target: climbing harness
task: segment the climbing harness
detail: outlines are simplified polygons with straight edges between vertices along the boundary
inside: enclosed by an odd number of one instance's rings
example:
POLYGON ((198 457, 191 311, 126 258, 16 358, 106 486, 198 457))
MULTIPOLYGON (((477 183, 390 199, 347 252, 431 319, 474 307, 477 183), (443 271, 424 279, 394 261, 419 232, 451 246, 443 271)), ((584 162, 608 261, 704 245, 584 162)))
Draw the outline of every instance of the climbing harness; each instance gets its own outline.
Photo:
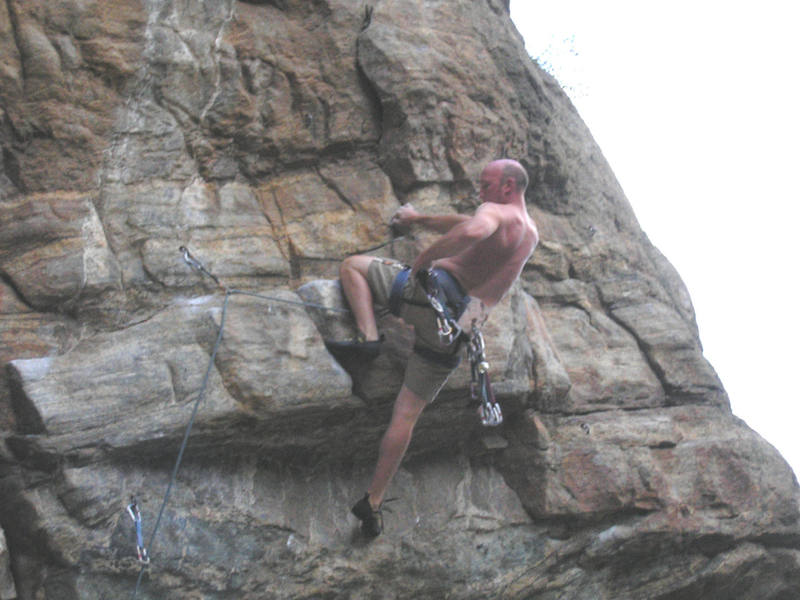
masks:
POLYGON ((135 498, 131 497, 131 502, 127 507, 127 511, 134 522, 135 526, 137 541, 137 554, 139 562, 146 564, 150 563, 148 553, 144 545, 142 533, 142 521, 140 512, 135 498))
MULTIPOLYGON (((469 297, 461 288, 458 282, 444 269, 427 269, 417 272, 417 278, 426 294, 427 302, 422 306, 429 306, 436 313, 437 331, 441 343, 448 346, 459 340, 461 329, 458 322, 469 301, 469 297)), ((391 287, 388 304, 390 312, 394 315, 399 317, 403 303, 418 304, 403 297, 403 290, 411 272, 411 268, 406 266, 396 277, 391 287)))
POLYGON ((403 291, 411 272, 411 267, 405 266, 397 275, 391 287, 388 302, 390 312, 400 318, 403 303, 432 309, 436 315, 437 331, 441 343, 446 346, 453 346, 450 352, 441 352, 418 343, 413 346, 414 353, 432 362, 450 369, 456 368, 460 363, 460 358, 457 353, 461 339, 461 329, 458 322, 469 301, 469 297, 459 284, 445 269, 432 269, 419 271, 416 276, 425 294, 425 302, 403 297, 403 291))
MULTIPOLYGON (((466 340, 467 354, 470 361, 471 373, 470 395, 472 400, 479 402, 479 415, 482 426, 497 426, 503 423, 502 410, 494 395, 490 382, 489 371, 490 366, 485 356, 485 346, 483 336, 477 324, 477 319, 473 319, 469 334, 463 331, 458 321, 466 308, 469 298, 460 288, 455 280, 443 269, 419 271, 418 276, 427 294, 428 300, 437 317, 437 325, 439 337, 442 343, 449 345, 456 341, 460 343, 466 340), (456 301, 455 312, 451 311, 448 305, 453 305, 452 298, 458 298, 459 294, 462 298, 461 302, 456 301), (452 290, 447 290, 444 285, 456 286, 457 294, 452 290)), ((454 357, 415 346, 414 350, 422 356, 441 364, 446 364, 445 360, 453 361, 454 357)), ((453 363, 446 365, 454 368, 458 364, 458 357, 453 363)))
MULTIPOLYGON (((456 308, 456 315, 449 309, 447 295, 440 280, 440 275, 447 272, 440 269, 419 270, 418 277, 426 292, 428 301, 436 315, 438 336, 441 342, 446 345, 450 345, 460 338, 461 328, 458 324, 459 312, 463 312, 460 307, 456 308)), ((466 303, 462 302, 462 306, 466 308, 466 303)), ((461 293, 462 298, 467 295, 461 293)), ((448 274, 448 279, 452 279, 448 274)))
POLYGON ((408 302, 403 297, 402 291, 407 281, 411 271, 411 267, 405 266, 395 278, 391 287, 389 296, 388 305, 390 313, 399 318, 403 302, 408 302))

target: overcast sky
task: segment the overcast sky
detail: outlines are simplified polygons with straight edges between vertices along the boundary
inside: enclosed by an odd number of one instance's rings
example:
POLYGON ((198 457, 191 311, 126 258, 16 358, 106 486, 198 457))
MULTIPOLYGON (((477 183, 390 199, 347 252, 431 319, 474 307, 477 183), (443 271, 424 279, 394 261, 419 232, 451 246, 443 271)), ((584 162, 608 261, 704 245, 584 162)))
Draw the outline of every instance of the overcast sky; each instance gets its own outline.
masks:
POLYGON ((613 0, 542 2, 511 0, 511 18, 525 39, 528 54, 546 64, 567 91, 623 187, 644 231, 677 269, 690 291, 706 356, 717 371, 731 399, 733 412, 774 445, 800 474, 800 387, 792 378, 799 371, 800 313, 798 306, 798 237, 800 102, 797 60, 800 56, 794 3, 774 0, 754 2, 699 0, 662 3, 613 0))

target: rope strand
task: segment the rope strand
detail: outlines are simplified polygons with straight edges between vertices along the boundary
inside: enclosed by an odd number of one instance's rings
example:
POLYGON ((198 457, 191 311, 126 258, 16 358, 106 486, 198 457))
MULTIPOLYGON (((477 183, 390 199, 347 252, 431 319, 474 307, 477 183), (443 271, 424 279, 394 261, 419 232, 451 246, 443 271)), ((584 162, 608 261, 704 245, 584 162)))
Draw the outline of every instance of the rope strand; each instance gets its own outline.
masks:
MULTIPOLYGON (((226 286, 198 260, 193 256, 185 246, 181 246, 179 250, 182 254, 184 260, 191 268, 212 279, 225 293, 221 314, 219 330, 209 360, 208 365, 189 420, 183 438, 157 518, 147 546, 149 554, 152 558, 152 552, 166 506, 177 478, 178 473, 199 408, 205 394, 218 350, 222 339, 230 296, 235 295, 245 295, 273 302, 283 303, 339 313, 349 313, 347 309, 326 306, 310 302, 292 300, 230 288, 226 286)), ((139 572, 132 598, 136 600, 147 564, 143 564, 139 572)), ((393 240, 366 250, 368 252, 381 248, 403 238, 394 238, 393 240)))
MULTIPOLYGON (((230 293, 226 293, 222 309, 219 331, 211 354, 201 387, 194 405, 191 416, 185 431, 183 439, 173 471, 148 544, 149 553, 151 557, 154 544, 165 508, 168 501, 177 476, 194 422, 201 402, 204 397, 211 371, 213 367, 216 355, 220 345, 224 329, 228 303, 230 293)), ((145 569, 143 564, 139 574, 133 596, 134 600, 137 596, 145 569)))

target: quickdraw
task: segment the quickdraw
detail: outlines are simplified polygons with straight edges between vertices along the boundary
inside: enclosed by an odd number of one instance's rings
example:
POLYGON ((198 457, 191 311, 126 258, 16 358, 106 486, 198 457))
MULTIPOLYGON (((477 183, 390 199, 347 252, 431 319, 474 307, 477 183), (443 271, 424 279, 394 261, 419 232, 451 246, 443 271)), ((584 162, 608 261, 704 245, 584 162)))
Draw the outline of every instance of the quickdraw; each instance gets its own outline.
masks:
POLYGON ((147 550, 144 546, 142 531, 142 526, 141 515, 135 498, 131 498, 131 502, 127 507, 127 511, 134 522, 136 531, 137 543, 137 554, 139 562, 147 565, 150 561, 147 550))
POLYGON ((428 299, 430 303, 437 315, 437 332, 439 337, 442 342, 448 345, 452 344, 459 336, 461 332, 460 328, 456 322, 447 317, 443 307, 437 298, 429 295, 428 299))
POLYGON ((470 337, 467 346, 467 353, 470 361, 471 371, 471 384, 470 388, 472 400, 479 402, 479 416, 483 426, 499 426, 503 421, 502 410, 493 393, 490 382, 489 371, 490 366, 485 357, 485 349, 483 337, 474 320, 473 322, 470 337))
POLYGON ((208 270, 206 268, 200 261, 193 256, 185 246, 180 246, 178 250, 182 253, 184 262, 193 268, 213 279, 218 286, 222 287, 218 278, 208 270))
POLYGON ((202 262, 193 256, 185 246, 180 246, 178 251, 182 253, 184 262, 193 269, 209 277, 223 290, 229 295, 244 295, 259 298, 273 302, 301 306, 308 308, 315 308, 323 311, 347 314, 349 310, 341 308, 329 307, 319 304, 310 302, 289 300, 289 299, 263 295, 247 291, 229 288, 221 283, 219 279, 204 266, 202 262))

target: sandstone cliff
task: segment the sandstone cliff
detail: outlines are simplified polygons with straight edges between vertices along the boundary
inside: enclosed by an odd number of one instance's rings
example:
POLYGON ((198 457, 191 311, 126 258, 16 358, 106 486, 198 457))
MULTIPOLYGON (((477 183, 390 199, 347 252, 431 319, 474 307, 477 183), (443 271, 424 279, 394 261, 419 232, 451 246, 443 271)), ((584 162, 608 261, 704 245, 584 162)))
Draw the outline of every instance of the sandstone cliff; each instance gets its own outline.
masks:
POLYGON ((132 595, 138 575, 133 522, 124 510, 131 496, 138 498, 148 539, 222 322, 224 297, 215 283, 184 264, 177 247, 186 245, 225 285, 247 293, 229 297, 223 334, 184 460, 138 592, 138 598, 273 598, 786 599, 800 597, 800 529, 797 481, 777 452, 731 413, 723 386, 703 356, 690 299, 677 273, 643 234, 608 165, 566 96, 528 57, 503 0, 147 0, 10 0, 0 5, 0 358, 5 366, 0 386, 0 599, 101 599, 132 595), (518 157, 532 176, 527 201, 543 238, 522 279, 493 314, 486 331, 496 388, 508 418, 502 428, 483 431, 467 402, 468 374, 463 366, 420 422, 407 460, 389 494, 397 497, 385 534, 369 545, 359 541, 349 507, 362 493, 402 374, 409 333, 388 317, 381 325, 395 335, 373 368, 344 370, 325 350, 322 338, 352 326, 342 315, 284 301, 307 301, 342 307, 335 269, 343 255, 392 242, 378 251, 407 260, 426 239, 422 232, 393 232, 386 223, 398 204, 411 201, 422 210, 469 211, 476 205, 473 182, 488 159, 518 157))

